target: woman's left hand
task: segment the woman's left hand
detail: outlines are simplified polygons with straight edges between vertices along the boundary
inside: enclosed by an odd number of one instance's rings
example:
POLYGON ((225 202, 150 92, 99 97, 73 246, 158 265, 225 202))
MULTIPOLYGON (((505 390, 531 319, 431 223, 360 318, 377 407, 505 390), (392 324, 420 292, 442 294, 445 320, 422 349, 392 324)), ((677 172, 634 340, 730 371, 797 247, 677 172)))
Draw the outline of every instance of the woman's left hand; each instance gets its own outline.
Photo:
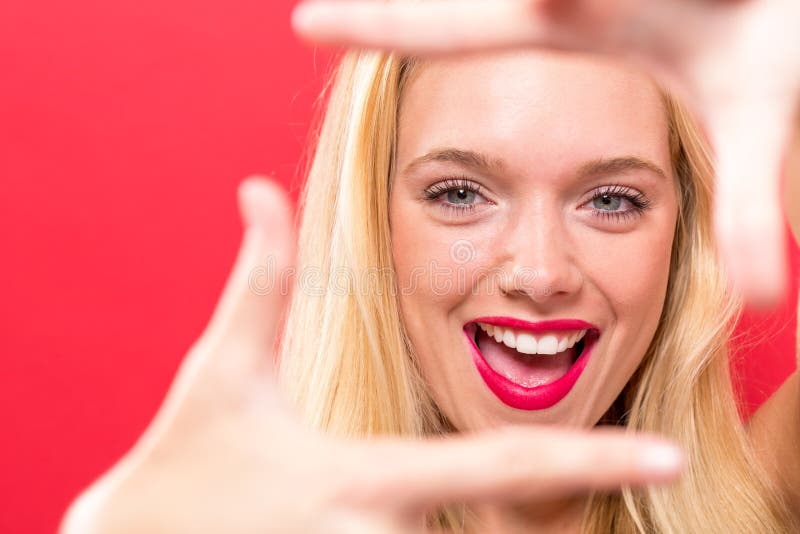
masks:
POLYGON ((633 60, 645 66, 670 88, 684 97, 702 117, 717 151, 719 182, 715 218, 718 241, 732 278, 750 303, 761 305, 775 304, 785 295, 786 281, 785 235, 780 206, 780 177, 800 85, 800 2, 793 0, 440 0, 416 3, 365 0, 307 1, 296 8, 293 21, 297 33, 313 42, 374 48, 387 48, 417 55, 433 55, 486 49, 531 46, 605 53, 633 60))
POLYGON ((306 427, 281 394, 271 365, 286 297, 281 275, 293 273, 294 243, 288 199, 274 183, 248 179, 241 188, 241 210, 246 226, 237 260, 207 328, 186 356, 156 418, 130 451, 74 503, 64 521, 63 534, 187 533, 354 533, 417 534, 425 529, 425 512, 450 502, 511 502, 545 500, 600 489, 617 489, 626 485, 665 484, 677 479, 684 464, 680 451, 662 439, 608 428, 588 431, 520 426, 450 437, 419 439, 393 437, 339 438, 306 427), (270 268, 266 285, 261 277, 265 260, 270 268))

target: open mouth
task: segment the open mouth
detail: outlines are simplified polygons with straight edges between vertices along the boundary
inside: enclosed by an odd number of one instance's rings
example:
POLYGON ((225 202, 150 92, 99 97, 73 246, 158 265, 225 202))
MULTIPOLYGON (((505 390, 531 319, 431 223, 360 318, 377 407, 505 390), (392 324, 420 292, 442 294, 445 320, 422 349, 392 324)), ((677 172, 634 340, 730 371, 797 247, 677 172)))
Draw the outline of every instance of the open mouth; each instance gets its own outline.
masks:
POLYGON ((559 401, 570 391, 585 367, 592 348, 599 337, 599 330, 591 324, 577 320, 563 320, 534 323, 503 317, 491 317, 478 319, 465 325, 464 330, 472 350, 474 363, 489 388, 504 403, 520 409, 541 409, 551 406, 559 401))

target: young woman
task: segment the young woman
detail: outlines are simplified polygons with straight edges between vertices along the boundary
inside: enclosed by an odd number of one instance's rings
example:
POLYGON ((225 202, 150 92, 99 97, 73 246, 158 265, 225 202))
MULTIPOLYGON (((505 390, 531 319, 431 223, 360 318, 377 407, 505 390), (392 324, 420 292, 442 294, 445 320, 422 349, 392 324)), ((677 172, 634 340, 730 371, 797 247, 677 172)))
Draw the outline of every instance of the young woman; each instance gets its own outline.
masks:
POLYGON ((279 378, 293 408, 285 408, 265 369, 280 311, 279 275, 294 256, 285 203, 269 184, 249 181, 242 188, 245 239, 230 281, 208 328, 188 357, 162 411, 135 448, 76 503, 64 525, 67 532, 417 532, 440 527, 467 532, 795 532, 800 499, 800 458, 793 446, 799 431, 800 393, 794 376, 746 428, 739 420, 730 383, 726 343, 739 306, 728 292, 716 257, 711 225, 712 175, 703 138, 682 108, 649 78, 621 64, 595 57, 537 52, 511 52, 423 61, 381 53, 347 54, 335 78, 303 196, 296 282, 282 340, 279 378), (680 446, 683 456, 644 434, 665 436, 680 446))
MULTIPOLYGON (((521 52, 423 63, 369 55, 346 60, 335 88, 306 190, 301 263, 359 274, 373 267, 394 267, 395 283, 363 288, 319 298, 300 291, 294 298, 283 362, 301 410, 315 426, 345 434, 465 432, 511 423, 591 427, 601 421, 668 435, 683 445, 690 467, 671 490, 595 496, 587 511, 585 529, 598 531, 781 531, 781 492, 763 477, 738 420, 730 388, 726 344, 735 308, 718 267, 711 235, 711 174, 704 144, 684 111, 645 77, 601 60, 521 52)), ((480 508, 489 532, 507 531, 509 522, 521 529, 555 518, 583 508, 583 499, 530 509, 480 508)))

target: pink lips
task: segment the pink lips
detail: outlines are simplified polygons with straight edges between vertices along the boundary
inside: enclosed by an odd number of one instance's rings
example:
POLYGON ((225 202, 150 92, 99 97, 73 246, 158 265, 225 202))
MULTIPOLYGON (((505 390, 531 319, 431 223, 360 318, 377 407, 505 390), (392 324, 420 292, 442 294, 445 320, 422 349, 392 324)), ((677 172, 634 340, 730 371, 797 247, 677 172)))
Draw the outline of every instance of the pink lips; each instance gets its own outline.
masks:
POLYGON ((552 320, 533 323, 509 317, 481 317, 473 320, 464 327, 464 332, 471 348, 474 363, 480 375, 491 391, 504 403, 515 408, 525 410, 539 410, 548 408, 556 404, 566 396, 577 381, 586 366, 599 332, 597 327, 584 321, 573 319, 552 320), (588 330, 585 337, 584 348, 578 359, 562 377, 550 383, 534 387, 525 387, 510 380, 492 369, 485 360, 468 329, 470 324, 474 327, 478 322, 534 332, 568 330, 588 330))

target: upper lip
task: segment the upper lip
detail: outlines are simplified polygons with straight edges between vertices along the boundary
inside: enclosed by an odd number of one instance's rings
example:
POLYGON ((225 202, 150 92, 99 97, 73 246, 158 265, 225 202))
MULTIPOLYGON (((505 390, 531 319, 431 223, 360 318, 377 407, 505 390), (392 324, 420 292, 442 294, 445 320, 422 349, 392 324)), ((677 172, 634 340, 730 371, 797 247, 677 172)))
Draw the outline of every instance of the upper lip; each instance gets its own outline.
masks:
POLYGON ((523 319, 505 316, 485 316, 473 319, 471 322, 488 324, 497 326, 506 327, 533 332, 568 330, 592 330, 599 333, 599 328, 595 325, 581 319, 569 318, 562 318, 531 322, 523 319))

